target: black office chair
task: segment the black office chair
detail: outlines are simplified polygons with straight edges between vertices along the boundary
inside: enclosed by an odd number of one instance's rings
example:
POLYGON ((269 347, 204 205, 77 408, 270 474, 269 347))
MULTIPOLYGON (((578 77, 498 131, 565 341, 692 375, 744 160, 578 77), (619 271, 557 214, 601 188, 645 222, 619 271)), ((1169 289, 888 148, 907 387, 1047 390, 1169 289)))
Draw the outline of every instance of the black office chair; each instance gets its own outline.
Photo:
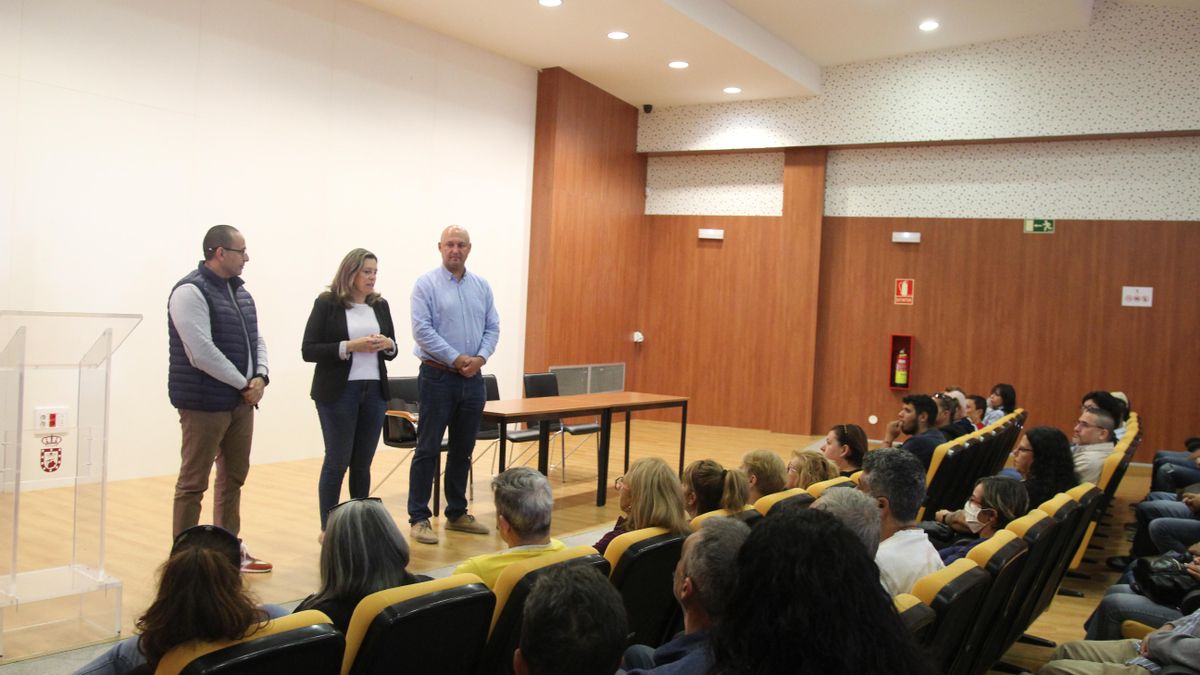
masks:
MULTIPOLYGON (((581 441, 569 454, 565 448, 565 435, 594 435, 598 445, 600 426, 598 422, 579 424, 562 424, 560 420, 551 420, 550 425, 551 435, 560 437, 560 448, 561 458, 560 469, 562 481, 566 483, 565 462, 567 456, 574 453, 586 440, 581 441)), ((559 396, 557 376, 553 371, 544 373, 525 373, 524 378, 525 398, 531 398, 559 396)), ((538 440, 539 431, 535 426, 525 430, 520 430, 509 433, 508 438, 514 443, 528 442, 532 443, 538 440)))

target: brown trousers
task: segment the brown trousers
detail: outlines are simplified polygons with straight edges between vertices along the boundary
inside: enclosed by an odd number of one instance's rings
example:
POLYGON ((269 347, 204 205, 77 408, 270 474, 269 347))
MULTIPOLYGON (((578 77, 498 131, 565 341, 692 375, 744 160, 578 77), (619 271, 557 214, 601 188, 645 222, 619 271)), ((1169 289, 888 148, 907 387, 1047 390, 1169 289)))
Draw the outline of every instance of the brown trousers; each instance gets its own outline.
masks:
POLYGON ((248 474, 254 418, 254 407, 243 403, 232 411, 212 412, 178 409, 182 433, 181 465, 174 496, 173 521, 173 536, 199 523, 202 499, 208 486, 211 469, 214 463, 218 466, 214 487, 213 523, 237 535, 240 529, 240 492, 248 474))

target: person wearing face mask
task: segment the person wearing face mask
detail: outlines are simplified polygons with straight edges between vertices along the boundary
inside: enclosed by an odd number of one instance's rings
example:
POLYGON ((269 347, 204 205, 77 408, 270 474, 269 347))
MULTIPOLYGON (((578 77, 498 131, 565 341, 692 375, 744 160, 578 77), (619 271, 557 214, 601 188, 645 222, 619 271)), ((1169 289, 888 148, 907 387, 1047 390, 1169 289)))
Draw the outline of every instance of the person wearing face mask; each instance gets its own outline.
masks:
POLYGON ((938 513, 939 519, 947 521, 952 529, 961 528, 970 534, 954 544, 938 551, 942 559, 947 565, 964 556, 975 546, 989 538, 1013 520, 1028 513, 1028 494, 1024 486, 1017 480, 1001 477, 984 477, 977 481, 973 492, 961 511, 954 512, 942 511, 938 513))

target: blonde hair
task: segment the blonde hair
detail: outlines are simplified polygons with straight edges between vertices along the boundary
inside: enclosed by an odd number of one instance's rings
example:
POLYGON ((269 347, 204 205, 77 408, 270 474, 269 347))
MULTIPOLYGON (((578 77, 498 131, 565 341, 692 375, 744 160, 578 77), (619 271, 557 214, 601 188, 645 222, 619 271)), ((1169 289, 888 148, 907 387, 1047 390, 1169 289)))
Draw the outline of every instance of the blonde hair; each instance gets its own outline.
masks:
POLYGON ((738 512, 744 509, 749 499, 749 487, 746 475, 740 471, 724 469, 718 462, 709 459, 695 461, 685 469, 683 483, 696 497, 697 515, 719 509, 731 512, 738 512))
POLYGON ((689 521, 685 512, 682 487, 675 473, 665 461, 657 457, 646 457, 634 461, 624 479, 625 484, 630 492, 631 502, 625 526, 627 531, 652 527, 663 527, 674 533, 684 534, 689 532, 689 521))
POLYGON ((742 459, 747 475, 756 477, 758 490, 761 495, 766 495, 781 491, 785 488, 787 468, 782 459, 772 451, 763 449, 757 449, 746 453, 742 459))
POLYGON ((797 487, 806 488, 814 483, 835 478, 840 475, 837 465, 828 459, 819 451, 797 449, 792 451, 792 458, 798 461, 797 471, 798 479, 797 487))
MULTIPOLYGON (((341 262, 333 280, 329 287, 330 291, 341 305, 348 308, 352 305, 352 295, 355 277, 368 259, 378 261, 377 257, 371 252, 362 248, 355 248, 346 255, 341 262)), ((382 296, 378 293, 372 292, 365 299, 365 304, 372 305, 382 296)))

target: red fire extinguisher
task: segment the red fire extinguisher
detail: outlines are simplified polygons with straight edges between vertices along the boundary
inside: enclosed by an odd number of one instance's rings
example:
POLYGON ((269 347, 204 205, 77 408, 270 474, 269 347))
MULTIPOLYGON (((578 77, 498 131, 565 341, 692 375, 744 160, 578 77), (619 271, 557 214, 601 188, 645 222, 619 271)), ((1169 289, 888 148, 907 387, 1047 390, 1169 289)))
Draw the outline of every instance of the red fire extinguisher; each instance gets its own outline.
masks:
POLYGON ((905 350, 901 348, 897 355, 894 367, 894 384, 899 385, 908 385, 909 367, 909 361, 908 356, 905 350))

